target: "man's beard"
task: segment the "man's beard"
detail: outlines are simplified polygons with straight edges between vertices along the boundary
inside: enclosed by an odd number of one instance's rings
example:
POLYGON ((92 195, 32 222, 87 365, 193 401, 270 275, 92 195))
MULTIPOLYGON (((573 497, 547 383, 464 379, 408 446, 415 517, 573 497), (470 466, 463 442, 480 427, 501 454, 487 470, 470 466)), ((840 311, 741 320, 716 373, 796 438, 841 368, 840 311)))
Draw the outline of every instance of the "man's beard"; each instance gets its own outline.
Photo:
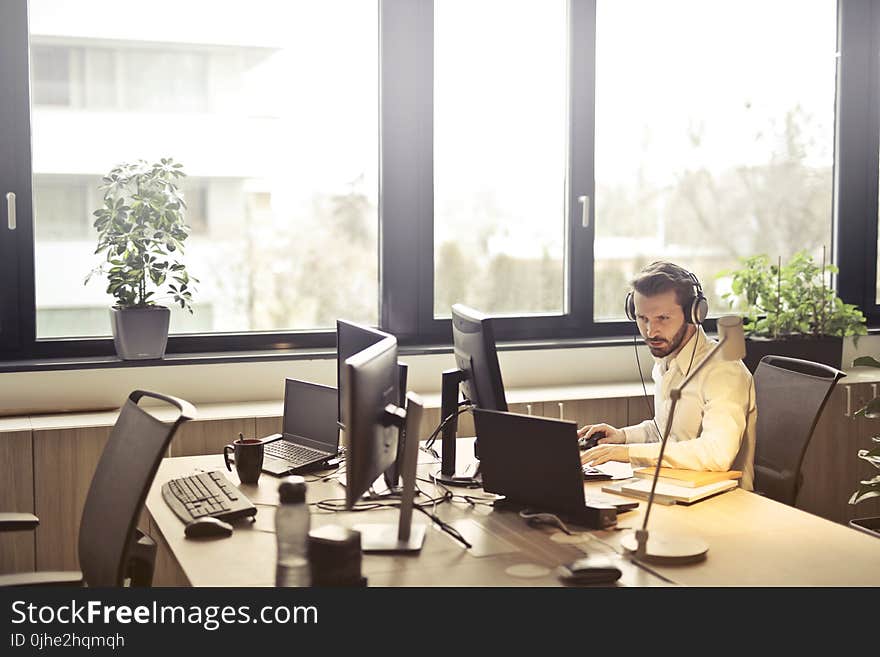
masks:
POLYGON ((664 341, 659 346, 655 347, 645 338, 647 344, 651 353, 654 357, 663 358, 676 351, 682 343, 687 332, 688 326, 687 322, 684 322, 681 328, 673 337, 671 341, 664 341))

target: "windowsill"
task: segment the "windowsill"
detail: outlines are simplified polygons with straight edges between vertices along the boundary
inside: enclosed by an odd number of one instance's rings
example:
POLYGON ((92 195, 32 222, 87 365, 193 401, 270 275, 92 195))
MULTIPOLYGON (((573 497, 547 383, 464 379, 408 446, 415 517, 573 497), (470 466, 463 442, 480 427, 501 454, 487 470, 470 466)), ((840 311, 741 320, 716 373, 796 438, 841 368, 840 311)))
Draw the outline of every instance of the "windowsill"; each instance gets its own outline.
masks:
MULTIPOLYGON (((141 360, 124 360, 114 356, 103 356, 68 358, 27 359, 0 361, 0 373, 55 371, 60 370, 76 370, 195 365, 209 365, 226 363, 271 362, 282 361, 336 359, 336 350, 329 348, 309 349, 166 354, 163 359, 141 360)), ((572 339, 498 342, 497 351, 519 351, 553 349, 628 346, 632 344, 632 338, 578 338, 572 339)), ((452 345, 440 345, 410 346, 402 345, 399 349, 400 356, 413 356, 452 353, 452 345)))
MULTIPOLYGON (((217 403, 228 404, 281 399, 286 377, 334 386, 338 383, 334 348, 306 348, 297 350, 214 353, 169 354, 165 359, 149 361, 124 361, 112 356, 81 358, 24 360, 0 363, 0 417, 39 414, 98 411, 117 408, 127 392, 136 389, 157 390, 200 405, 217 403)), ((582 386, 622 386, 627 389, 640 379, 635 354, 646 382, 650 386, 651 354, 642 346, 635 353, 632 337, 499 342, 498 351, 505 388, 511 392, 510 402, 521 400, 519 390, 543 390, 542 401, 591 396, 582 386)), ((441 372, 455 366, 451 345, 402 345, 400 358, 409 365, 407 388, 432 399, 440 392, 441 372)), ((854 356, 880 354, 880 332, 874 331, 855 347, 850 339, 844 346, 844 363, 851 363, 854 356)), ((845 383, 877 382, 880 371, 867 368, 859 368, 850 371, 845 383)), ((620 389, 611 396, 628 396, 620 389)))

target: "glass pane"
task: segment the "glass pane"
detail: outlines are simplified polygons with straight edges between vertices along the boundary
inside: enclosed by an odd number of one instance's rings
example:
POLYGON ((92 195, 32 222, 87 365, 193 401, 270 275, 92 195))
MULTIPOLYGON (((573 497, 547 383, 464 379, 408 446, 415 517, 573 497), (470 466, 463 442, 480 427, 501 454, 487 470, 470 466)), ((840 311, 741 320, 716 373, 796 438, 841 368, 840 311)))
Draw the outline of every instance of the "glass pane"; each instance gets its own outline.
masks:
POLYGON ((831 252, 836 30, 835 0, 743 0, 723 3, 700 0, 599 0, 597 8, 595 319, 623 319, 623 298, 631 277, 644 265, 658 258, 670 259, 698 274, 714 315, 729 309, 721 296, 729 282, 715 277, 718 272, 737 265, 740 257, 765 253, 774 261, 805 249, 821 259, 823 245, 831 252))
POLYGON ((187 175, 181 187, 188 206, 185 217, 192 229, 183 259, 190 274, 201 280, 194 295, 194 315, 172 307, 172 333, 333 329, 337 316, 374 324, 378 323, 378 2, 362 0, 314 0, 310 2, 157 0, 134 21, 124 3, 84 0, 72 12, 63 0, 31 0, 30 9, 32 60, 37 337, 109 335, 109 308, 114 302, 101 279, 82 285, 86 276, 99 262, 92 212, 102 204, 101 177, 117 163, 170 157, 182 164, 187 175))
POLYGON ((435 28, 434 85, 434 316, 449 317, 451 304, 461 302, 495 314, 561 313, 565 310, 564 280, 567 66, 565 3, 561 0, 446 0, 434 3, 435 28))

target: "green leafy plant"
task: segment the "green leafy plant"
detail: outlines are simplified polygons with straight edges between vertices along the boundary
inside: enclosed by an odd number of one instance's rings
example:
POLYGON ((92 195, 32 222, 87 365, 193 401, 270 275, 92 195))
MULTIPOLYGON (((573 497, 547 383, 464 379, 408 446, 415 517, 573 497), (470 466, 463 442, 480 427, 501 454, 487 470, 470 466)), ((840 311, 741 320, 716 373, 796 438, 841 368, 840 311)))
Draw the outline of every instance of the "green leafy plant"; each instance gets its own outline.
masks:
POLYGON ((116 165, 102 180, 103 206, 93 212, 98 238, 95 254, 104 253, 106 259, 85 278, 86 284, 94 274, 106 274, 108 282, 107 292, 115 297, 117 309, 157 306, 153 290, 148 289, 148 283, 160 290, 165 284, 174 302, 192 313, 192 283, 199 281, 189 275, 179 258, 183 255, 183 244, 191 231, 184 219, 185 202, 176 182, 185 175, 180 164, 169 158, 163 158, 158 162, 150 164, 143 160, 116 165))
MULTIPOLYGON (((858 489, 854 492, 849 500, 849 504, 854 505, 871 498, 880 497, 880 473, 872 478, 860 481, 858 489)), ((880 436, 874 436, 870 439, 876 445, 870 450, 863 449, 858 451, 858 457, 866 461, 876 468, 880 470, 880 436)), ((863 407, 854 413, 854 416, 872 419, 880 418, 880 397, 875 397, 863 407)), ((871 357, 858 357, 853 362, 853 367, 864 366, 880 368, 880 362, 871 357)))
POLYGON ((865 317, 855 305, 844 303, 826 281, 826 273, 838 273, 835 265, 818 265, 806 251, 797 252, 784 266, 781 262, 773 264, 766 255, 758 255, 741 259, 742 268, 720 272, 717 277, 731 276, 731 292, 722 295, 731 306, 744 314, 744 329, 749 335, 777 339, 794 335, 819 336, 857 336, 866 334, 865 317))

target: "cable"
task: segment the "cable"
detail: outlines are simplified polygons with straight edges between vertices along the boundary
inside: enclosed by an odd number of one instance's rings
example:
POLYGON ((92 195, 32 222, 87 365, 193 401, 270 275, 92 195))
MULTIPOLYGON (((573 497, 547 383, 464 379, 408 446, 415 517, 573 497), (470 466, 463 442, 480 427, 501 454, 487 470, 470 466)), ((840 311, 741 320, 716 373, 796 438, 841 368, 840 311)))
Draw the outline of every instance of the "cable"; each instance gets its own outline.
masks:
POLYGON ((444 427, 453 419, 465 412, 473 408, 473 404, 468 400, 459 401, 458 407, 455 412, 452 413, 441 421, 436 428, 428 438, 425 445, 422 450, 430 453, 436 458, 440 458, 432 448, 437 436, 438 436, 444 427))
POLYGON ((643 390, 645 403, 653 423, 657 432, 658 436, 662 438, 662 434, 660 431, 656 421, 656 415, 649 402, 644 377, 640 366, 637 345, 638 326, 636 326, 636 334, 633 335, 633 339, 634 351, 638 370, 643 390))
MULTIPOLYGON (((622 558, 626 559, 630 562, 641 568, 650 574, 670 584, 678 586, 678 583, 658 572, 644 563, 633 558, 628 555, 623 551, 617 549, 614 545, 602 540, 591 533, 586 534, 591 541, 596 541, 607 547, 622 558)), ((621 530, 625 528, 618 527, 617 530, 621 530)))
POLYGON ((430 513, 417 504, 415 508, 427 516, 445 532, 463 544, 466 548, 470 549, 472 546, 455 528, 443 521, 433 513, 430 513))
POLYGON ((563 531, 566 535, 573 535, 573 533, 557 515, 551 513, 534 511, 530 509, 524 509, 518 513, 519 517, 526 519, 527 523, 531 525, 540 524, 549 524, 557 527, 563 531))

